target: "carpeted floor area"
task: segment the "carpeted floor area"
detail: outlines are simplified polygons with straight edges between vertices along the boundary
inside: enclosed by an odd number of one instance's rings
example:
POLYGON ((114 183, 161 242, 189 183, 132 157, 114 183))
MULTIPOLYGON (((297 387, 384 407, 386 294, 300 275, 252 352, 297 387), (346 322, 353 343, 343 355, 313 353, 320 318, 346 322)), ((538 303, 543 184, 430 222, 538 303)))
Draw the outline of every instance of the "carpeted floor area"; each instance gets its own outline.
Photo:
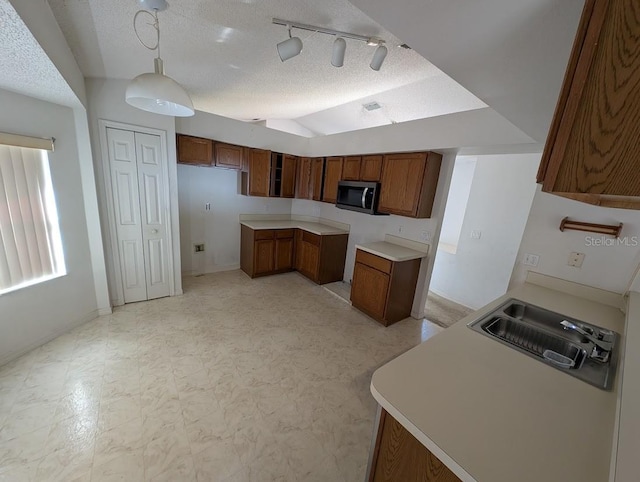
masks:
POLYGON ((475 311, 464 306, 437 295, 433 292, 429 292, 425 309, 425 319, 445 328, 449 327, 472 312, 475 311))

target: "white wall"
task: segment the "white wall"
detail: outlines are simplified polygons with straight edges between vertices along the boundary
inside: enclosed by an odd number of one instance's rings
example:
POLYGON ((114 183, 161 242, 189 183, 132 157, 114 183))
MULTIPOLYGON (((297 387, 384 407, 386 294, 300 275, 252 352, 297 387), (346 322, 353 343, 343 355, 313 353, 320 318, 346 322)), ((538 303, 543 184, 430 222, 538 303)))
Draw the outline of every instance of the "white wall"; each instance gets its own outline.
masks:
POLYGON ((430 289, 439 295, 471 308, 478 308, 504 294, 507 289, 536 187, 535 176, 540 160, 540 154, 478 156, 457 250, 455 255, 440 249, 437 253, 430 289), (481 239, 471 239, 471 230, 481 230, 481 239))
POLYGON ((180 240, 176 159, 175 126, 174 118, 150 113, 131 107, 124 100, 127 80, 86 79, 86 89, 87 93, 89 122, 101 221, 111 300, 113 304, 119 305, 125 302, 117 298, 114 289, 117 272, 114 264, 109 234, 111 229, 108 220, 106 204, 106 190, 104 180, 103 163, 109 161, 102 158, 98 121, 102 119, 161 130, 166 132, 167 139, 170 199, 170 211, 172 219, 171 232, 173 243, 174 271, 174 284, 177 294, 182 293, 182 286, 180 260, 180 240))
POLYGON ((452 248, 456 248, 460 236, 473 180, 476 165, 477 157, 465 156, 458 156, 455 161, 447 202, 446 208, 442 223, 439 246, 445 244, 452 248))
POLYGON ((292 201, 288 199, 275 199, 243 196, 239 194, 239 172, 234 170, 183 165, 178 165, 178 182, 182 271, 186 274, 199 274, 240 268, 240 233, 239 214, 254 213, 290 214, 292 201), (194 244, 205 243, 205 252, 194 253, 194 244), (210 204, 211 210, 205 210, 206 203, 210 204))
POLYGON ((74 116, 72 109, 0 90, 0 131, 40 137, 56 137, 55 150, 49 154, 52 181, 58 210, 67 272, 66 276, 0 296, 0 364, 7 361, 79 324, 97 316, 97 306, 83 197, 81 174, 81 161, 78 155, 74 116))
POLYGON ((523 283, 528 270, 571 281, 619 293, 625 293, 640 258, 640 238, 631 239, 635 236, 640 236, 640 214, 634 210, 612 209, 595 206, 567 199, 541 191, 539 186, 534 199, 518 256, 518 263, 515 267, 511 282, 513 286, 523 283), (561 221, 566 216, 573 220, 604 224, 624 223, 621 237, 628 237, 628 245, 621 238, 621 244, 610 246, 596 246, 588 240, 590 236, 615 242, 611 237, 602 238, 596 234, 569 230, 561 232, 559 228, 561 221), (571 267, 567 265, 568 256, 572 252, 586 253, 582 268, 571 267), (525 253, 540 255, 538 267, 523 266, 522 261, 525 253))

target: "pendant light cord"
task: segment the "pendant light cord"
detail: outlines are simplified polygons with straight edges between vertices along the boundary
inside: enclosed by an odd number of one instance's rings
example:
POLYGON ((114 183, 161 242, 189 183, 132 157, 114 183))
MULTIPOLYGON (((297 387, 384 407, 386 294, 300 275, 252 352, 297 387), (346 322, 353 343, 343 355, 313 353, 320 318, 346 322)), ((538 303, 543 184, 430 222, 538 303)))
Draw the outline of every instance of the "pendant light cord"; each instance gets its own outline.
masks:
POLYGON ((135 34, 140 44, 149 50, 153 51, 157 50, 157 58, 160 58, 160 29, 158 15, 157 16, 158 11, 156 10, 152 13, 146 10, 139 10, 134 16, 133 21, 133 25, 135 34), (147 14, 151 16, 153 20, 153 23, 147 23, 150 25, 156 30, 156 44, 152 47, 146 44, 141 38, 137 28, 137 19, 140 14, 147 14))

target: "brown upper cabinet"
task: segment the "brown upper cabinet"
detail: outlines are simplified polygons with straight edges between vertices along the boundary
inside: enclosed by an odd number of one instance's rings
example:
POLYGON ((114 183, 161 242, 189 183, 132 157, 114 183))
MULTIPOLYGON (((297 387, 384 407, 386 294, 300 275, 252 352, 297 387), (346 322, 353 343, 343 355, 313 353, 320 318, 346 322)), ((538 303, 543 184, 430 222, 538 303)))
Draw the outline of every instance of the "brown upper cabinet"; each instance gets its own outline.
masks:
POLYGON ((344 158, 342 176, 342 180, 349 181, 360 181, 361 162, 362 160, 361 156, 348 156, 344 158))
POLYGON ((249 149, 248 170, 242 173, 242 194, 252 196, 268 197, 270 193, 271 165, 271 152, 266 150, 254 149, 249 149))
POLYGON ((296 180, 296 184, 295 197, 299 199, 311 199, 312 197, 311 177, 312 159, 308 157, 303 157, 298 159, 298 166, 296 180))
POLYGON ((418 218, 430 218, 439 176, 442 155, 431 152, 421 152, 417 153, 391 154, 384 156, 381 179, 381 186, 379 203, 378 207, 380 212, 418 218))
POLYGON ((242 170, 243 166, 243 147, 219 142, 214 142, 214 153, 215 167, 219 167, 231 169, 242 170))
POLYGON ((322 201, 324 182, 325 160, 324 158, 312 158, 311 173, 311 179, 310 183, 311 191, 311 199, 318 201, 322 201))
POLYGON ((381 178, 383 159, 383 155, 369 155, 365 156, 362 156, 361 160, 360 175, 360 181, 366 181, 379 182, 381 178))
POLYGON ((640 209, 640 137, 638 130, 640 115, 640 97, 638 87, 640 80, 640 13, 637 0, 586 0, 583 12, 554 117, 546 143, 538 175, 538 182, 542 182, 542 190, 584 202, 608 207, 640 209))
POLYGON ((177 134, 176 138, 177 148, 177 163, 204 166, 210 166, 213 162, 213 140, 197 137, 177 134))
POLYGON ((342 175, 344 157, 327 157, 325 161, 324 183, 322 201, 335 204, 337 200, 338 183, 341 179, 342 175))
POLYGON ((297 157, 292 155, 277 153, 271 153, 271 160, 270 197, 277 197, 293 198, 295 194, 297 162, 297 157))

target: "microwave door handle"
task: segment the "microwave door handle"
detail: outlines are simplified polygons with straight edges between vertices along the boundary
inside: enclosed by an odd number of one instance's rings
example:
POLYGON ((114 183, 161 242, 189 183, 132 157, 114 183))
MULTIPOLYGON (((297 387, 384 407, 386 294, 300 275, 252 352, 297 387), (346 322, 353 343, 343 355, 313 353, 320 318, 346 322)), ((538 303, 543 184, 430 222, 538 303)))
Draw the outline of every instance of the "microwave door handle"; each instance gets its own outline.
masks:
POLYGON ((367 209, 366 206, 366 198, 369 188, 364 188, 361 201, 362 207, 363 209, 367 209))

